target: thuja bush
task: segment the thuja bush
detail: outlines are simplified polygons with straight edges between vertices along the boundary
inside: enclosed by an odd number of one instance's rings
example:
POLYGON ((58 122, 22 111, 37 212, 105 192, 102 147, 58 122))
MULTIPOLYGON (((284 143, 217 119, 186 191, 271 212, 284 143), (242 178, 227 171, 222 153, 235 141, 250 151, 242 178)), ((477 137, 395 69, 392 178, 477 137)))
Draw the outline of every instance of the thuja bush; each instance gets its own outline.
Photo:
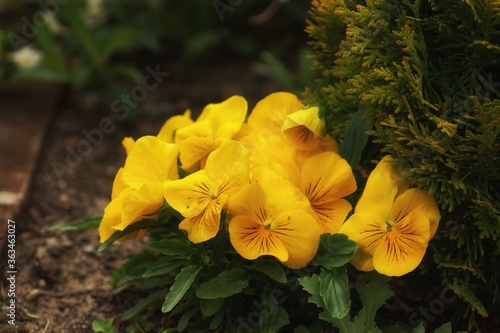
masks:
POLYGON ((441 223, 420 270, 421 274, 440 279, 464 302, 458 316, 465 316, 469 329, 480 326, 485 317, 498 315, 500 272, 500 244, 498 240, 500 232, 500 143, 498 139, 500 122, 500 2, 484 0, 457 1, 445 0, 401 1, 397 0, 345 1, 318 0, 312 2, 311 15, 307 28, 315 54, 315 66, 321 70, 321 90, 305 92, 306 100, 319 104, 328 129, 340 141, 353 118, 362 117, 367 126, 370 141, 362 153, 361 164, 388 154, 394 158, 394 163, 402 167, 401 177, 412 186, 421 188, 434 195, 442 213, 441 223))

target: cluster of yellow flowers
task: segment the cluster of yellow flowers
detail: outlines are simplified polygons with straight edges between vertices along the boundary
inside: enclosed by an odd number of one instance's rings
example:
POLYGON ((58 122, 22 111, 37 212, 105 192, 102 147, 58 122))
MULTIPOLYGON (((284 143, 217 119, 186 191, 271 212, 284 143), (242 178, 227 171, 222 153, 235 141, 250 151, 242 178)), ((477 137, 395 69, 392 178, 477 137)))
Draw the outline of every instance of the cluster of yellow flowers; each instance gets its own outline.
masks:
MULTIPOLYGON (((283 92, 271 94, 258 102, 247 119, 247 102, 242 96, 234 96, 220 103, 207 105, 195 122, 191 118, 190 111, 168 119, 157 136, 144 136, 137 140, 126 138, 122 141, 128 154, 124 167, 119 170, 113 183, 112 200, 106 208, 99 230, 101 242, 147 215, 155 214, 165 203, 185 217, 179 224, 193 244, 213 239, 220 230, 221 216, 226 210, 229 236, 232 246, 243 257, 250 260, 266 255, 273 256, 289 268, 301 268, 308 264, 316 254, 321 234, 342 232, 358 243, 359 248, 353 260, 355 266, 363 270, 376 270, 387 275, 402 275, 412 270, 420 263, 430 239, 436 230, 440 214, 432 197, 420 189, 407 189, 399 181, 397 172, 386 157, 372 173, 352 216, 345 221, 353 206, 344 198, 357 190, 356 182, 349 164, 339 156, 337 143, 325 132, 324 124, 318 115, 318 107, 305 107, 294 94, 283 92), (190 174, 179 180, 178 166, 190 174)), ((127 238, 143 237, 144 231, 138 231, 127 238)))

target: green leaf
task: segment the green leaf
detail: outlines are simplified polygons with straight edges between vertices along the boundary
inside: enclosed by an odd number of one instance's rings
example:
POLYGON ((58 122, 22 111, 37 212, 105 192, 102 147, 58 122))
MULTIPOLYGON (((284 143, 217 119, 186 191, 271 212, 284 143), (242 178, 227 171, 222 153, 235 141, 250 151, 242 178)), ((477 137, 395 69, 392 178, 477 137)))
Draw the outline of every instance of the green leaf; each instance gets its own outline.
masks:
POLYGON ((201 299, 206 299, 225 298, 238 293, 248 286, 249 282, 249 275, 242 269, 233 269, 231 270, 224 271, 209 281, 202 283, 198 289, 196 289, 196 296, 201 299))
POLYGON ((389 277, 373 272, 367 274, 369 281, 366 285, 358 280, 356 283, 356 288, 366 311, 366 324, 369 329, 375 327, 375 315, 379 308, 383 306, 390 297, 394 296, 394 293, 386 283, 391 280, 389 277))
POLYGON ((149 295, 145 298, 140 301, 135 305, 122 314, 122 318, 126 320, 131 319, 138 315, 143 311, 152 306, 156 304, 161 304, 165 298, 169 290, 161 290, 149 295))
POLYGON ((414 328, 412 332, 413 333, 425 333, 425 328, 423 324, 424 323, 420 323, 420 325, 414 328))
POLYGON ((171 286, 170 291, 166 297, 162 307, 162 312, 166 313, 171 311, 175 307, 185 294, 188 290, 199 272, 203 266, 197 265, 191 265, 182 269, 176 277, 174 284, 171 286))
POLYGON ((310 295, 307 302, 315 304, 319 307, 325 309, 325 304, 320 294, 320 284, 319 280, 318 275, 314 274, 311 276, 307 276, 298 279, 299 283, 303 288, 306 292, 307 291, 310 295))
POLYGON ((344 318, 349 312, 351 303, 350 298, 348 283, 347 271, 345 267, 330 270, 323 268, 319 276, 319 291, 325 305, 325 309, 332 318, 344 318))
POLYGON ((215 299, 201 299, 200 306, 201 311, 204 316, 208 317, 213 315, 221 309, 224 303, 224 298, 219 298, 215 299))
POLYGON ((173 260, 170 258, 167 259, 171 259, 167 262, 161 262, 151 266, 142 276, 146 278, 156 276, 163 275, 169 273, 179 267, 183 266, 186 262, 183 260, 173 260))
POLYGON ((354 115, 352 119, 345 129, 344 140, 340 145, 339 150, 339 155, 346 159, 350 166, 353 168, 359 163, 363 151, 368 141, 367 131, 371 130, 373 124, 363 119, 365 112, 365 106, 360 106, 358 110, 354 115))
POLYGON ((269 66, 271 71, 271 75, 276 81, 280 83, 288 89, 293 90, 294 86, 294 80, 290 72, 286 67, 285 64, 272 53, 268 51, 264 51, 260 54, 260 58, 269 66))
POLYGON ((137 231, 143 229, 148 229, 156 227, 160 227, 162 226, 158 221, 152 220, 142 220, 129 226, 122 231, 118 231, 114 232, 112 236, 102 243, 98 250, 100 252, 104 250, 111 244, 120 238, 132 232, 137 231))
POLYGON ((92 216, 70 222, 66 224, 62 224, 53 226, 49 228, 49 231, 79 231, 93 229, 97 229, 99 226, 103 216, 92 216))
POLYGON ((129 260, 128 260, 118 269, 114 272, 111 283, 116 288, 124 285, 144 278, 142 276, 144 273, 155 259, 149 251, 143 251, 133 255, 129 260))
POLYGON ((265 274, 277 282, 286 284, 287 280, 285 272, 280 264, 273 260, 265 259, 261 259, 263 260, 258 260, 254 261, 250 267, 256 270, 265 274))
POLYGON ((66 58, 60 42, 57 40, 46 24, 41 24, 43 25, 37 26, 38 30, 35 38, 38 46, 43 52, 44 55, 43 60, 44 65, 53 72, 58 74, 58 77, 67 79, 68 70, 67 65, 68 61, 66 58))
POLYGON ((117 332, 113 325, 113 319, 109 319, 111 320, 94 320, 92 323, 92 328, 94 332, 112 333, 116 333, 117 332))
POLYGON ((452 333, 452 328, 451 323, 448 323, 443 325, 434 331, 434 333, 452 333))
POLYGON ((192 316, 198 312, 200 310, 196 308, 195 308, 188 311, 184 312, 180 319, 178 321, 177 328, 179 332, 180 332, 184 331, 187 327, 192 316))
POLYGON ((146 244, 152 250, 168 256, 172 256, 190 253, 191 247, 188 243, 179 240, 171 239, 166 239, 158 241, 152 241, 146 244))
POLYGON ((209 329, 214 330, 218 328, 222 323, 224 319, 225 315, 225 313, 224 309, 221 309, 214 315, 211 321, 209 329))
POLYGON ((328 269, 332 269, 343 266, 349 262, 358 247, 356 243, 348 239, 347 235, 341 234, 330 234, 326 233, 321 236, 318 251, 311 265, 322 266, 328 269))
POLYGON ((302 325, 295 327, 293 333, 310 333, 310 330, 306 327, 302 325))
POLYGON ((279 305, 275 297, 271 294, 263 294, 261 306, 262 308, 259 315, 260 319, 260 332, 267 333, 275 333, 279 331, 279 329, 289 324, 289 319, 288 314, 284 308, 279 305))

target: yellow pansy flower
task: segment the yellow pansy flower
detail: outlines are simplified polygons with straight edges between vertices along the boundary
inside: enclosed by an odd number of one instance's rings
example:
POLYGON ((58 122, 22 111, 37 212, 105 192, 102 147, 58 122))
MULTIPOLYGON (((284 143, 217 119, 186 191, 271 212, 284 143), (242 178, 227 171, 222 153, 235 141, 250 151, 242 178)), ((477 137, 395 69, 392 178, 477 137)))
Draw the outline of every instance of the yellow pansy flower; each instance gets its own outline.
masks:
POLYGON ((164 188, 164 195, 167 203, 186 218, 179 224, 179 228, 187 231, 189 240, 195 243, 199 243, 214 238, 219 229, 221 213, 229 197, 240 191, 243 187, 248 185, 249 179, 248 150, 238 141, 227 141, 209 155, 204 169, 196 172, 182 179, 167 183, 164 188))
POLYGON ((229 224, 230 241, 237 252, 243 257, 250 260, 266 255, 274 256, 289 268, 296 269, 306 266, 316 254, 322 229, 316 219, 310 213, 310 207, 306 199, 295 186, 285 180, 268 177, 272 180, 255 182, 236 195, 230 198, 227 206, 231 217, 229 224))
MULTIPOLYGON (((132 147, 125 162, 125 166, 118 171, 113 184, 112 200, 105 209, 99 228, 100 241, 103 242, 112 235, 115 231, 124 229, 144 216, 154 213, 164 204, 163 187, 167 182, 178 178, 177 167, 178 147, 174 144, 169 144, 153 136, 144 136, 137 140, 132 147)), ((144 232, 139 232, 124 239, 142 236, 144 232)))
POLYGON ((183 168, 190 171, 194 170, 200 163, 202 169, 209 154, 220 146, 224 142, 231 140, 239 131, 245 119, 247 111, 247 102, 242 96, 233 96, 220 103, 207 105, 194 123, 180 128, 175 131, 174 142, 179 144, 180 150, 180 160, 183 168))
POLYGON ((436 231, 440 218, 439 210, 433 197, 426 191, 414 188, 404 190, 400 185, 398 171, 392 166, 390 157, 385 157, 370 174, 364 191, 355 208, 354 214, 346 221, 339 231, 345 234, 352 240, 358 243, 359 247, 351 262, 358 270, 369 271, 374 269, 380 273, 389 276, 401 276, 414 270, 420 263, 426 251, 428 243, 436 231))
POLYGON ((307 159, 304 163, 301 170, 300 189, 307 197, 315 214, 321 222, 323 228, 323 232, 332 234, 338 232, 346 218, 347 214, 351 211, 352 207, 348 201, 342 198, 352 194, 357 188, 355 179, 349 164, 337 154, 333 152, 325 152, 313 156, 307 159))

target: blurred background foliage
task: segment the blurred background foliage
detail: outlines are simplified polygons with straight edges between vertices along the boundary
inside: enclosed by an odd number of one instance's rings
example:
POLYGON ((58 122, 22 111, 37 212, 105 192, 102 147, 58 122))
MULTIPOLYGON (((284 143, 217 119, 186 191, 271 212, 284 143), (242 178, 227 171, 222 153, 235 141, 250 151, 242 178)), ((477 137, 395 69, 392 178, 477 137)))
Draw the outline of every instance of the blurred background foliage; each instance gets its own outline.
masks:
POLYGON ((304 87, 313 83, 314 75, 308 55, 310 51, 306 45, 305 22, 310 2, 303 0, 285 1, 281 0, 263 1, 192 0, 188 2, 153 0, 138 1, 128 0, 64 0, 28 1, 0 0, 0 85, 27 80, 64 83, 75 89, 121 95, 127 85, 140 83, 143 75, 140 64, 164 62, 199 63, 209 65, 239 58, 257 60, 267 65, 271 75, 287 89, 299 93, 304 87), (298 69, 296 74, 289 71, 291 67, 298 69))

